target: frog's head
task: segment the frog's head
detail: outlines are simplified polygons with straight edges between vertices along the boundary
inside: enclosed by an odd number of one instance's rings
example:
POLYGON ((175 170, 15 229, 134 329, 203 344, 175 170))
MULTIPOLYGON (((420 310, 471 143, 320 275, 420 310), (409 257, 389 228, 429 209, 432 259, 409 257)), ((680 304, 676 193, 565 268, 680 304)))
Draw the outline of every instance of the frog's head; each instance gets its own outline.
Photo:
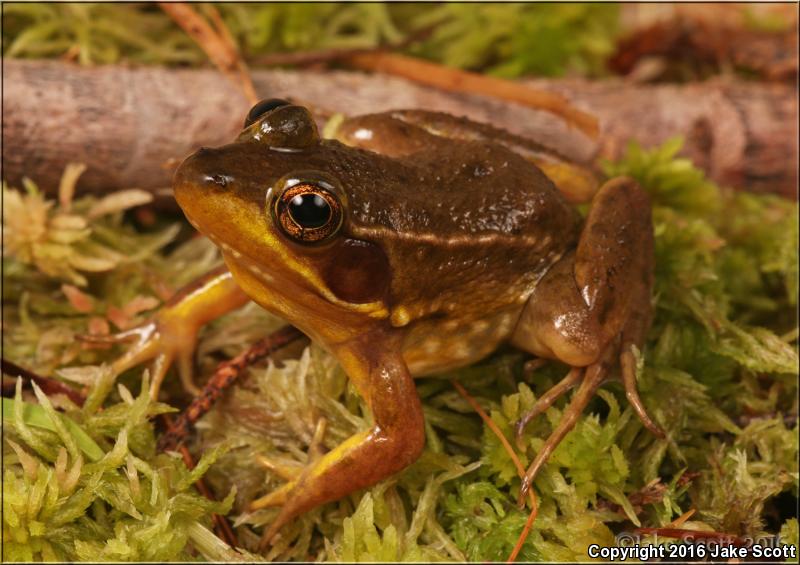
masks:
POLYGON ((174 179, 175 196, 190 222, 220 247, 227 264, 239 284, 253 300, 308 332, 330 340, 345 339, 352 330, 386 317, 390 272, 389 261, 379 245, 352 237, 349 228, 349 193, 345 188, 354 178, 347 165, 351 149, 333 141, 322 141, 308 109, 279 100, 267 100, 256 105, 249 113, 243 131, 233 143, 214 149, 202 148, 185 160, 177 170, 174 179))

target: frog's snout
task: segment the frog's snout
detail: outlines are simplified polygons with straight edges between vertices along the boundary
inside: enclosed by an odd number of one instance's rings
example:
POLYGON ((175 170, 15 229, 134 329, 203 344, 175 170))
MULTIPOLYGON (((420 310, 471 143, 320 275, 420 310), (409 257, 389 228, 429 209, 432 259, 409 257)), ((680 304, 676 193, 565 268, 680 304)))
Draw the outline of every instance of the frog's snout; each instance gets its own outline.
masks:
POLYGON ((176 170, 173 177, 173 188, 175 199, 191 221, 205 223, 209 206, 213 206, 212 202, 230 196, 232 177, 226 174, 224 167, 219 166, 217 155, 220 150, 203 147, 198 150, 183 161, 176 170))
POLYGON ((228 190, 233 178, 225 172, 225 167, 215 166, 219 150, 202 147, 183 161, 176 171, 173 178, 173 187, 176 199, 181 206, 185 208, 183 201, 208 195, 210 191, 228 190))

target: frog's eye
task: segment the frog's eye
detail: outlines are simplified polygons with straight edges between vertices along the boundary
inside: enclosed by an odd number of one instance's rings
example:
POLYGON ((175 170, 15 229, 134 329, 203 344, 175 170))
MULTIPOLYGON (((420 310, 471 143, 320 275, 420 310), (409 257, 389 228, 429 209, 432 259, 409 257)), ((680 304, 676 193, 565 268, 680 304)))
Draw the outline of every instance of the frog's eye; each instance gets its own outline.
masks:
POLYGON ((274 214, 282 230, 294 240, 305 243, 312 243, 321 241, 333 235, 338 230, 342 223, 342 207, 338 197, 330 190, 318 184, 303 182, 287 187, 275 201, 274 214))
POLYGON ((282 99, 264 99, 254 105, 249 112, 244 122, 244 128, 248 127, 254 123, 265 114, 270 111, 280 107, 290 105, 290 102, 282 99))

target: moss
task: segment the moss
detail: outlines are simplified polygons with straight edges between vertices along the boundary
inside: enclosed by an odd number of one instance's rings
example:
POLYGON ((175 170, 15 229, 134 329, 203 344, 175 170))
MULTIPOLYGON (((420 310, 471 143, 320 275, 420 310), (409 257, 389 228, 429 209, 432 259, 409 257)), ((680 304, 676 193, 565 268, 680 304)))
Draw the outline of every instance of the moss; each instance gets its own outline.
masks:
MULTIPOLYGON (((400 43, 434 23, 439 24, 434 32, 407 50, 446 65, 484 71, 508 77, 530 74, 558 76, 570 71, 586 74, 603 74, 605 57, 613 51, 618 15, 617 6, 607 4, 535 5, 517 4, 500 6, 458 3, 435 5, 424 4, 332 3, 294 3, 221 3, 215 4, 245 56, 257 62, 259 55, 283 52, 345 48, 367 48, 400 43)), ((5 55, 13 57, 56 57, 68 54, 83 64, 105 64, 126 60, 146 63, 175 64, 201 64, 206 57, 177 26, 152 3, 111 6, 98 3, 34 4, 6 3, 3 12, 3 46, 5 55)))
MULTIPOLYGON (((130 391, 148 389, 138 368, 114 381, 102 364, 116 357, 122 349, 90 346, 74 339, 77 333, 109 331, 139 323, 180 284, 219 264, 219 253, 204 239, 192 238, 168 216, 148 227, 126 210, 131 194, 100 202, 90 196, 71 200, 68 181, 59 205, 45 200, 30 182, 24 193, 5 186, 5 196, 29 222, 4 217, 4 235, 17 244, 4 248, 4 356, 43 374, 85 386, 90 396, 82 410, 61 396, 17 397, 4 413, 4 560, 242 559, 225 548, 209 529, 210 511, 228 511, 244 551, 256 556, 262 531, 278 513, 274 508, 248 512, 249 502, 281 485, 283 479, 260 464, 257 455, 291 471, 307 463, 314 433, 324 419, 323 447, 329 449, 370 424, 368 411, 333 358, 315 345, 287 351, 280 362, 250 367, 240 382, 198 423, 191 449, 201 465, 191 474, 178 458, 156 452, 154 417, 171 409, 130 391), (195 492, 191 482, 202 471, 221 503, 210 503, 195 492), (69 259, 77 254, 115 258, 106 268, 69 259), (37 246, 54 242, 60 250, 56 255, 36 254, 37 246), (61 238, 64 214, 79 228, 61 238), (87 449, 104 454, 93 462, 87 449)), ((536 479, 539 514, 519 557, 526 560, 579 560, 589 543, 612 544, 615 535, 637 526, 662 527, 691 508, 697 511, 690 526, 740 535, 777 534, 796 541, 797 521, 779 500, 797 496, 797 331, 792 313, 797 303, 796 204, 773 197, 734 193, 718 188, 678 155, 678 142, 650 151, 634 148, 619 162, 607 164, 607 173, 636 176, 653 198, 657 258, 655 320, 639 361, 642 400, 672 439, 659 440, 642 428, 616 382, 606 385, 536 479), (654 485, 660 486, 649 499, 636 496, 654 485)), ((523 354, 504 350, 474 366, 417 382, 427 420, 425 453, 413 466, 378 485, 312 511, 289 524, 263 558, 286 560, 504 560, 514 547, 530 510, 516 508, 519 480, 505 450, 444 377, 459 379, 514 445, 512 422, 568 370, 557 363, 526 371, 523 354)), ((229 358, 282 323, 253 305, 210 324, 201 334, 198 352, 201 374, 208 375, 221 358, 229 358)), ((531 423, 518 450, 523 464, 529 463, 565 407, 563 399, 531 423)), ((172 405, 186 404, 175 378, 162 391, 172 405)))
MULTIPOLYGON (((40 404, 31 404, 23 399, 19 379, 15 399, 3 408, 3 559, 7 561, 165 561, 186 559, 196 554, 189 543, 194 527, 208 524, 211 511, 226 513, 232 504, 234 491, 226 500, 214 503, 194 492, 192 484, 219 455, 219 450, 207 452, 194 471, 189 471, 179 457, 155 454, 155 437, 146 424, 146 417, 164 410, 150 401, 146 376, 139 397, 108 406, 121 416, 113 442, 106 441, 111 430, 96 431, 92 415, 71 413, 62 416, 57 413, 46 396, 35 388, 40 404), (128 441, 136 433, 148 435, 145 442, 128 441)), ((219 555, 213 553, 206 556, 213 559, 219 555)))

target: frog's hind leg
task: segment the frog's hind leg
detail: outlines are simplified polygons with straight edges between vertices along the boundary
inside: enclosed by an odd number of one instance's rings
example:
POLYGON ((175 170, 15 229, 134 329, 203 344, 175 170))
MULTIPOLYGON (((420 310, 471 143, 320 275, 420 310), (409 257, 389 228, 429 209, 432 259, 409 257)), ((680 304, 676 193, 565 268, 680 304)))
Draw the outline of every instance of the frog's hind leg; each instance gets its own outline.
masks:
POLYGON ((538 471, 561 440, 575 425, 580 415, 613 366, 619 362, 627 397, 643 424, 659 437, 664 434, 647 414, 636 389, 634 346, 641 347, 651 320, 650 294, 653 282, 653 239, 649 203, 646 195, 631 178, 617 178, 605 184, 595 197, 576 250, 566 255, 548 271, 537 286, 521 316, 512 338, 514 344, 539 356, 561 360, 573 367, 567 377, 542 396, 530 412, 522 417, 516 431, 520 433, 531 418, 545 410, 557 399, 580 381, 580 385, 559 423, 527 471, 523 486, 525 492, 538 471))
MULTIPOLYGON (((584 410, 607 375, 607 365, 603 363, 596 363, 586 370, 580 385, 572 400, 565 410, 558 424, 539 451, 523 477, 518 502, 520 506, 524 505, 528 490, 539 470, 567 434, 573 429, 584 410)), ((580 371, 579 376, 584 372, 580 371)))

